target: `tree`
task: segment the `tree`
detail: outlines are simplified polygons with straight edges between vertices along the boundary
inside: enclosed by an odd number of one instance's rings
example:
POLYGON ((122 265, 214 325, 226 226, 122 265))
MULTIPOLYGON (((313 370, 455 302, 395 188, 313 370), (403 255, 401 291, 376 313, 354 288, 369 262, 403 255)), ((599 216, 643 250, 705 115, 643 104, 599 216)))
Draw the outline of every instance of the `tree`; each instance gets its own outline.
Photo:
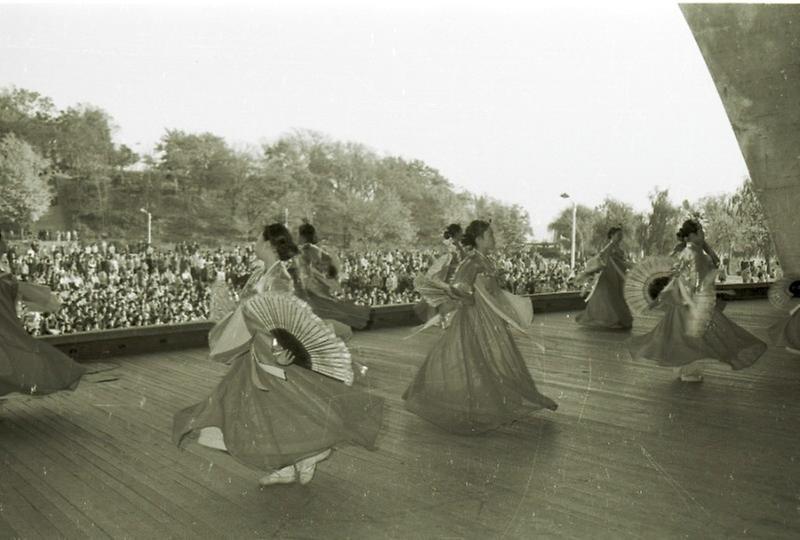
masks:
POLYGON ((119 169, 124 169, 139 162, 140 156, 127 146, 123 144, 118 147, 112 156, 111 165, 119 169))
POLYGON ((158 168, 165 173, 167 179, 174 183, 175 192, 194 193, 201 193, 208 190, 224 190, 235 178, 237 171, 235 154, 228 146, 224 139, 211 133, 189 134, 179 130, 168 130, 155 148, 160 154, 158 168))
POLYGON ((670 253, 677 243, 676 234, 680 224, 681 211, 670 202, 668 190, 660 190, 656 188, 650 195, 651 210, 647 218, 643 249, 646 255, 661 255, 670 253))
POLYGON ((492 221, 492 227, 496 233, 498 245, 499 247, 520 246, 524 244, 532 233, 530 225, 530 220, 528 212, 518 205, 507 205, 493 200, 491 204, 491 209, 490 214, 492 221))
POLYGON ((55 154, 56 127, 55 123, 56 109, 51 99, 33 91, 11 87, 0 90, 0 137, 8 133, 12 133, 29 143, 41 156, 52 160, 55 154))
MULTIPOLYGON (((476 213, 467 210, 471 200, 470 195, 455 192, 451 183, 435 169, 419 160, 409 160, 394 156, 380 156, 365 146, 357 143, 335 141, 314 131, 296 131, 263 148, 263 157, 258 166, 262 189, 271 193, 272 200, 285 205, 292 216, 312 219, 323 237, 338 236, 342 239, 357 232, 363 241, 363 231, 383 228, 394 245, 412 246, 439 244, 444 226, 453 221, 463 223, 476 213), (391 224, 387 217, 406 220, 406 225, 391 224)), ((498 225, 520 222, 520 218, 501 205, 492 203, 490 213, 503 216, 498 225)))
MULTIPOLYGON (((582 205, 578 205, 576 211, 576 254, 579 259, 587 252, 594 235, 595 223, 598 218, 598 211, 589 207, 582 205)), ((562 248, 567 250, 571 249, 572 221, 573 210, 571 205, 563 210, 555 220, 548 225, 548 230, 554 232, 556 241, 562 245, 562 248)))
POLYGON ((375 199, 370 201, 364 200, 354 201, 351 207, 353 213, 348 223, 353 227, 345 232, 354 239, 354 246, 362 249, 380 246, 384 248, 405 247, 412 246, 417 232, 414 227, 409 209, 403 205, 399 196, 391 190, 383 190, 375 199))
POLYGON ((684 200, 683 207, 684 213, 690 217, 696 219, 703 223, 706 239, 720 254, 731 254, 736 241, 737 230, 740 225, 731 210, 731 196, 727 195, 705 197, 694 203, 684 200))
POLYGON ((55 160, 59 170, 69 175, 89 178, 99 175, 108 175, 110 165, 116 160, 116 151, 112 138, 112 121, 108 113, 92 105, 80 104, 61 112, 55 120, 57 128, 57 138, 55 142, 56 155, 55 160))
POLYGON ((48 181, 48 161, 39 155, 30 145, 13 134, 6 134, 0 141, 0 213, 8 220, 18 225, 26 225, 39 219, 49 208, 51 197, 48 181))
POLYGON ((644 216, 634 211, 632 206, 612 198, 606 198, 604 202, 597 208, 593 226, 592 245, 597 251, 608 243, 608 231, 613 227, 622 227, 624 234, 623 246, 626 251, 634 250, 638 252, 642 247, 640 240, 642 236, 641 229, 644 225, 644 216))
POLYGON ((730 210, 737 223, 735 238, 735 245, 748 256, 761 255, 766 259, 768 271, 775 249, 767 224, 765 213, 756 193, 753 183, 749 178, 745 178, 744 182, 731 198, 730 203, 730 210))
POLYGON ((398 157, 387 157, 380 161, 376 171, 379 179, 382 183, 396 192, 405 206, 410 210, 411 218, 418 232, 417 243, 423 245, 438 244, 441 240, 442 231, 447 224, 457 221, 465 226, 466 213, 463 205, 468 200, 460 200, 456 195, 450 182, 435 169, 419 160, 408 161, 398 157), (461 209, 452 206, 461 204, 461 209))

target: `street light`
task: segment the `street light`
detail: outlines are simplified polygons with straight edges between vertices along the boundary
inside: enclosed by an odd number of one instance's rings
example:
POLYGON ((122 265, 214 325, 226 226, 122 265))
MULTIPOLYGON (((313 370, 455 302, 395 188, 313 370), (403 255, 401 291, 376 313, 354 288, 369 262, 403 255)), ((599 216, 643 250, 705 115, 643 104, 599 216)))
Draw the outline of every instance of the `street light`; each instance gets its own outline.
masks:
MULTIPOLYGON (((576 226, 577 204, 573 199, 572 227, 571 242, 571 268, 574 269, 575 268, 576 248, 576 226)), ((563 193, 559 196, 562 198, 567 199, 571 198, 569 194, 563 193)))
POLYGON ((141 212, 146 214, 147 216, 147 242, 148 246, 151 245, 152 236, 151 235, 151 230, 152 214, 144 208, 140 208, 141 212))

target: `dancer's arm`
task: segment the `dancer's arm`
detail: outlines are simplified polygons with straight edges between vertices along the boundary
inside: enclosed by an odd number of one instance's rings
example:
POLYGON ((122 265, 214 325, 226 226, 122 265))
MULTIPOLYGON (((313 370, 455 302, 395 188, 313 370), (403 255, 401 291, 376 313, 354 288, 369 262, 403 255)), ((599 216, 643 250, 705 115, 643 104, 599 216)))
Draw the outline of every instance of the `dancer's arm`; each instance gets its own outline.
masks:
POLYGON ((704 241, 703 247, 704 251, 710 256, 715 267, 719 267, 720 263, 720 260, 718 256, 708 243, 704 241))
POLYGON ((600 251, 598 254, 602 256, 605 256, 610 249, 612 248, 615 243, 615 240, 610 240, 600 251))

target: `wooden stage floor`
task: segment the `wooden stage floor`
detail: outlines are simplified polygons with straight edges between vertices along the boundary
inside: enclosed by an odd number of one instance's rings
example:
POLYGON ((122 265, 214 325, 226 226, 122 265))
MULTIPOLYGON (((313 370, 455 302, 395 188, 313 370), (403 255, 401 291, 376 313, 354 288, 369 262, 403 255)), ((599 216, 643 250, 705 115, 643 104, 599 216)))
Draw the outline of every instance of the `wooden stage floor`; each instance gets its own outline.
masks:
MULTIPOLYGON (((108 537, 147 538, 698 538, 800 538, 800 357, 772 347, 755 367, 736 373, 720 366, 712 368, 701 385, 678 383, 670 370, 630 359, 624 344, 628 334, 577 328, 569 312, 537 316, 534 323, 545 353, 526 345, 525 356, 541 389, 560 403, 558 412, 543 411, 494 433, 473 437, 449 435, 404 410, 400 397, 439 331, 402 341, 409 328, 358 333, 351 344, 361 361, 369 366, 376 393, 388 400, 377 452, 343 446, 321 465, 311 485, 259 488, 256 474, 224 455, 195 446, 182 451, 171 444, 172 413, 204 398, 226 369, 208 361, 202 349, 113 359, 116 369, 92 375, 72 393, 8 400, 0 410, 0 538, 108 537)), ((731 303, 725 312, 761 338, 776 317, 766 301, 731 303)), ((642 320, 633 332, 641 333, 654 320, 642 320)))

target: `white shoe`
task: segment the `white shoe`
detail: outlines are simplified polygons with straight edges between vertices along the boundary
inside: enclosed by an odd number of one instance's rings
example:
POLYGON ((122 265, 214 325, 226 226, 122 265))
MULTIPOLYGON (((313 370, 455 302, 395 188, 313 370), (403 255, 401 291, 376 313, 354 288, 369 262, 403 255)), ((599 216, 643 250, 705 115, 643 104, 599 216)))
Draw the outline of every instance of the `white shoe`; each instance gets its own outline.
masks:
POLYGON ((703 376, 700 374, 681 374, 679 379, 683 382, 694 383, 698 383, 703 381, 703 376))
POLYGON ((800 350, 792 348, 793 347, 785 347, 785 349, 789 352, 793 354, 800 355, 800 350))
POLYGON ((224 438, 220 428, 211 426, 201 429, 198 439, 198 444, 214 449, 224 451, 228 451, 224 443, 224 438))
POLYGON ((294 483, 297 479, 297 475, 294 466, 288 466, 264 476, 259 481, 259 485, 266 486, 278 484, 287 484, 294 483))
POLYGON ((301 485, 306 485, 312 480, 315 473, 316 464, 328 458, 331 454, 331 449, 328 450, 300 461, 295 466, 299 475, 299 480, 301 485))

